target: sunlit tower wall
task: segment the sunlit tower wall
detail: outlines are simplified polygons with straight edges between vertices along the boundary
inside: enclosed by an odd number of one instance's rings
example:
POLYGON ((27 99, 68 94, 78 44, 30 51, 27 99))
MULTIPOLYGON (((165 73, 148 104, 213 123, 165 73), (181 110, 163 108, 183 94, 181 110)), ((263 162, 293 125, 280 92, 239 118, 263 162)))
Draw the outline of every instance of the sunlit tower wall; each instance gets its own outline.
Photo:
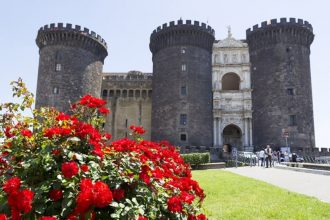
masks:
POLYGON ((56 107, 58 110, 67 112, 69 109, 69 103, 75 102, 82 96, 86 94, 90 94, 94 96, 99 97, 101 93, 102 76, 102 72, 104 60, 107 55, 107 46, 105 41, 98 35, 94 32, 76 25, 74 27, 70 24, 63 25, 62 22, 57 24, 51 24, 40 28, 36 39, 36 43, 39 48, 39 65, 37 86, 36 99, 36 108, 45 106, 56 107))
POLYGON ((308 22, 301 19, 290 18, 288 21, 285 17, 279 20, 273 19, 269 22, 262 22, 260 26, 256 25, 246 31, 248 45, 250 54, 253 110, 253 136, 254 144, 257 148, 264 147, 267 143, 277 147, 286 146, 307 148, 315 146, 312 96, 310 62, 310 46, 313 41, 314 37, 312 25, 308 22), (287 143, 284 136, 288 134, 287 143))
POLYGON ((156 141, 163 140, 169 140, 172 144, 180 146, 212 146, 213 142, 212 96, 212 65, 211 60, 212 48, 214 40, 214 30, 209 26, 204 23, 189 20, 185 21, 179 20, 176 22, 173 21, 168 24, 164 24, 153 31, 150 37, 150 49, 152 53, 153 66, 152 97, 152 107, 151 138, 156 141))

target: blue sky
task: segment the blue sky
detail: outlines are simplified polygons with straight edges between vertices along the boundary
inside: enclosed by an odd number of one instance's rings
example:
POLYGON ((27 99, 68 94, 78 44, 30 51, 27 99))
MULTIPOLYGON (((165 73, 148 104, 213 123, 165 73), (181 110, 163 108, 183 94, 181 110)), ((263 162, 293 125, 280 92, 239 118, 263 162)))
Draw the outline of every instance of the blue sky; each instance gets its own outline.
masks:
POLYGON ((245 30, 254 25, 273 18, 288 17, 301 18, 308 21, 313 25, 315 38, 311 48, 311 63, 316 146, 321 147, 330 147, 330 143, 327 137, 330 130, 330 105, 329 92, 325 90, 330 87, 330 64, 328 60, 330 48, 329 40, 330 36, 329 22, 330 18, 330 2, 321 0, 312 1, 302 0, 252 0, 248 1, 244 0, 229 1, 215 0, 120 0, 116 1, 112 0, 63 0, 49 1, 33 0, 25 1, 12 0, 0 2, 0 50, 1 54, 0 65, 1 70, 0 91, 0 102, 7 101, 11 99, 9 82, 20 77, 26 82, 30 90, 35 92, 36 88, 38 65, 38 49, 35 43, 37 31, 42 25, 59 22, 77 24, 90 29, 101 35, 107 41, 109 56, 105 59, 104 72, 126 72, 130 70, 138 70, 151 73, 152 69, 151 54, 148 47, 150 35, 153 29, 162 24, 179 18, 196 20, 207 22, 215 29, 217 39, 226 38, 226 26, 231 25, 233 36, 240 39, 245 38, 245 30))

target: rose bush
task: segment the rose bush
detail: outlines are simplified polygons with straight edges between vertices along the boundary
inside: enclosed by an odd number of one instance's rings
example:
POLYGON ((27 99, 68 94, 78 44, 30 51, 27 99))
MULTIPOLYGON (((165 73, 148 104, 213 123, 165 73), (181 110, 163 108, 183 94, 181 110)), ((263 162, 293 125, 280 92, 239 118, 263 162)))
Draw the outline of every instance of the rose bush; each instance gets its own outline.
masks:
POLYGON ((200 211, 201 204, 205 196, 203 190, 199 187, 198 183, 192 179, 189 165, 185 164, 176 149, 167 142, 154 142, 143 140, 140 135, 146 131, 141 127, 132 125, 132 139, 122 139, 110 143, 111 135, 104 132, 102 128, 105 119, 101 116, 109 113, 105 101, 88 95, 84 96, 76 103, 72 104, 70 115, 51 108, 44 108, 32 110, 33 96, 26 88, 23 81, 19 80, 12 83, 14 96, 22 99, 21 103, 7 103, 1 104, 1 113, 0 182, 2 187, 0 193, 0 219, 42 219, 136 219, 140 220, 157 219, 186 219, 190 220, 207 219, 200 211), (21 112, 29 109, 33 112, 31 117, 26 116, 21 112))

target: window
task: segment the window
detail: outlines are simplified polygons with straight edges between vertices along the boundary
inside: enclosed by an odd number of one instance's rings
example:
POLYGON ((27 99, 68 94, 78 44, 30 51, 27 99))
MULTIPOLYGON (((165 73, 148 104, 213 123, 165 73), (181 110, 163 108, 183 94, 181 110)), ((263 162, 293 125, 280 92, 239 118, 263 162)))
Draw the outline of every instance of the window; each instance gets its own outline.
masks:
POLYGON ((187 134, 183 133, 181 133, 180 136, 180 141, 186 142, 187 140, 187 134))
POLYGON ((181 54, 185 54, 186 50, 185 48, 181 48, 181 54))
POLYGON ((140 97, 140 90, 136 90, 135 92, 135 96, 138 97, 140 97))
POLYGON ((126 98, 127 96, 127 90, 123 90, 122 95, 122 97, 126 98))
POLYGON ((103 90, 102 95, 103 97, 107 97, 108 91, 107 90, 103 90))
POLYGON ((134 97, 134 91, 133 90, 129 90, 129 95, 127 96, 131 97, 134 97))
POLYGON ((185 114, 180 114, 180 125, 186 125, 187 123, 187 115, 185 114))
POLYGON ((214 56, 214 63, 219 63, 219 56, 220 55, 216 54, 214 56))
POLYGON ((224 63, 228 63, 228 55, 226 54, 223 55, 224 61, 224 63))
POLYGON ((62 64, 56 63, 55 70, 57 72, 58 72, 62 70, 61 65, 62 64))
POLYGON ((246 55, 244 54, 241 55, 242 63, 246 63, 247 62, 246 57, 246 55))
POLYGON ((53 90, 53 94, 59 94, 59 90, 58 87, 54 87, 53 90))
POLYGON ((226 73, 222 78, 222 90, 239 90, 240 84, 240 78, 236 73, 232 73, 232 72, 230 73, 226 73))
POLYGON ((187 87, 185 86, 181 86, 181 94, 182 96, 186 96, 187 94, 187 87))
POLYGON ((233 63, 237 63, 238 62, 237 58, 237 54, 233 54, 232 57, 232 59, 233 63))
POLYGON ((287 90, 287 94, 291 96, 295 95, 294 94, 294 89, 292 88, 288 88, 287 90))
POLYGON ((295 126, 296 124, 296 115, 289 115, 289 126, 295 126))
POLYGON ((186 64, 182 64, 181 69, 182 71, 186 71, 186 64))

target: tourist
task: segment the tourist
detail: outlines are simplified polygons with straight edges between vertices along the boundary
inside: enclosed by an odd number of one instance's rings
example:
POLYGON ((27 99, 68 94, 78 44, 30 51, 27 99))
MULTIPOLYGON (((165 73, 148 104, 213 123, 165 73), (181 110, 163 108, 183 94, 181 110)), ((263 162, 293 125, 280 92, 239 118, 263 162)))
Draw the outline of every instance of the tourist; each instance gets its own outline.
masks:
POLYGON ((267 149, 266 147, 265 152, 266 158, 265 158, 266 160, 266 168, 271 167, 272 155, 272 148, 271 150, 270 145, 267 145, 267 149))
POLYGON ((263 168, 264 164, 265 152, 262 148, 261 151, 259 153, 259 157, 261 161, 261 165, 263 168))
POLYGON ((292 153, 292 162, 296 162, 295 163, 297 162, 297 157, 296 153, 292 153))
POLYGON ((284 160, 285 162, 289 162, 289 155, 288 151, 285 151, 284 156, 284 160))

